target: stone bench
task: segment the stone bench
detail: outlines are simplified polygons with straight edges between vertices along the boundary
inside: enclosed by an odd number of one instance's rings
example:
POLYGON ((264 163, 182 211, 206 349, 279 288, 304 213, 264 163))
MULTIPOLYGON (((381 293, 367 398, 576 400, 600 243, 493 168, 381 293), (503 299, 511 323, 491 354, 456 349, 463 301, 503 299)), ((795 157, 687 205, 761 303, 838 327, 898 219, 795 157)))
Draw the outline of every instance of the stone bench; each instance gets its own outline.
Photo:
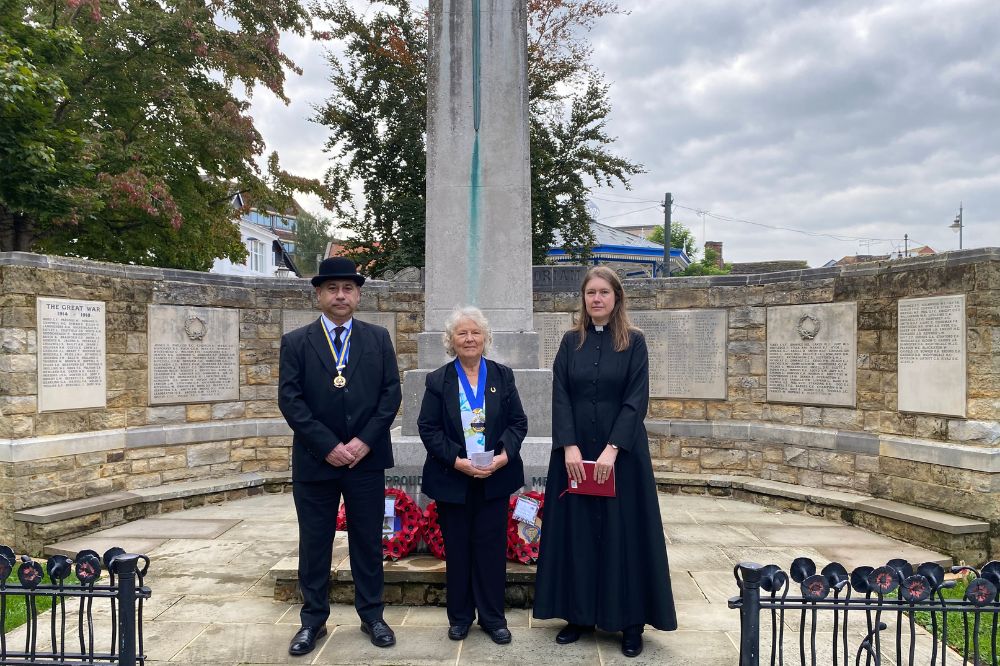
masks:
POLYGON ((658 490, 673 493, 704 494, 735 499, 773 507, 778 509, 803 512, 861 527, 871 531, 947 554, 957 562, 978 565, 990 559, 990 523, 860 494, 804 486, 743 476, 654 471, 658 490))
POLYGON ((253 472, 229 476, 169 483, 152 487, 109 493, 88 498, 62 502, 21 510, 14 513, 16 549, 20 552, 41 554, 45 545, 58 541, 70 539, 146 517, 270 492, 284 492, 291 488, 290 472, 253 472))

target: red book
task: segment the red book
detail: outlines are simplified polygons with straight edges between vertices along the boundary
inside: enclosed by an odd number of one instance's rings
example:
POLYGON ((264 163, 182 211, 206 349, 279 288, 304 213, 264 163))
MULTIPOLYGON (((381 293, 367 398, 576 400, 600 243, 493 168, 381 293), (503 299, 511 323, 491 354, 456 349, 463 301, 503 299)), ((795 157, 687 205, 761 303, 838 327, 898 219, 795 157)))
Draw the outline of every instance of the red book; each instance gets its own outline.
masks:
POLYGON ((613 467, 607 480, 602 484, 597 483, 595 479, 595 461, 585 461, 582 462, 586 479, 580 482, 570 479, 567 491, 572 494, 576 494, 609 497, 616 497, 615 475, 613 467))

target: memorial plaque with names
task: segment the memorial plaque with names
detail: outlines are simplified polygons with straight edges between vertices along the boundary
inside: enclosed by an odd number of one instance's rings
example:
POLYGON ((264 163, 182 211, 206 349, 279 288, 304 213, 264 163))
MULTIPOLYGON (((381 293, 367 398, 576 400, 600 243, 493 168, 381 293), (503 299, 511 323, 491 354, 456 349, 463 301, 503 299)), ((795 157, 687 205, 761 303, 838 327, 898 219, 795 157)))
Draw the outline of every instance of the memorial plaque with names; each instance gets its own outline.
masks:
POLYGON ((649 360, 649 391, 651 397, 666 397, 668 392, 667 379, 668 329, 670 313, 666 311, 633 311, 629 313, 633 324, 642 330, 647 344, 649 360))
POLYGON ((853 407, 856 403, 856 376, 857 304, 845 303, 767 307, 767 401, 853 407))
POLYGON ((728 318, 726 309, 667 310, 666 347, 666 396, 690 399, 714 399, 725 400, 727 396, 727 346, 728 318))
POLYGON ((92 408, 106 407, 106 327, 104 302, 38 297, 36 301, 37 321, 37 412, 92 408))
POLYGON ((898 300, 898 330, 897 349, 898 371, 898 410, 902 411, 965 417, 967 386, 965 294, 933 297, 902 299, 898 300))
POLYGON ((551 369, 564 334, 573 327, 573 317, 572 313, 557 312, 559 313, 534 313, 534 325, 539 337, 539 369, 551 369))
POLYGON ((149 405, 163 404, 237 400, 239 396, 239 312, 235 309, 157 305, 150 305, 148 312, 148 369, 149 405))
MULTIPOLYGON (((282 333, 287 333, 312 323, 318 319, 320 315, 319 310, 282 310, 282 333)), ((388 330, 394 349, 396 345, 396 315, 392 312, 371 312, 355 311, 354 317, 362 321, 384 327, 388 330)))

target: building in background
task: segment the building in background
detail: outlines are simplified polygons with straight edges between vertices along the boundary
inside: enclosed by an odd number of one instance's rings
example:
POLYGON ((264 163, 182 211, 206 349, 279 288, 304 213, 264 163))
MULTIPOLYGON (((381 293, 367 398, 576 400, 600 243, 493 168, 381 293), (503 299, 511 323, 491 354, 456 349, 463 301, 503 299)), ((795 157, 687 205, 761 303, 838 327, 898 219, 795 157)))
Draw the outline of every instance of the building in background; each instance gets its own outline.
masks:
POLYGON ((925 256, 937 254, 935 250, 927 245, 910 248, 905 251, 901 250, 888 254, 882 255, 851 255, 845 256, 838 260, 831 259, 823 267, 852 265, 861 263, 887 261, 919 256, 925 256))
MULTIPOLYGON (((628 277, 665 277, 663 258, 664 249, 662 244, 656 243, 645 238, 592 220, 591 227, 595 240, 588 263, 595 265, 606 265, 616 270, 623 270, 628 277)), ((562 248, 562 237, 557 233, 553 245, 547 253, 548 260, 553 263, 579 263, 571 255, 562 248)), ((670 262, 671 272, 681 272, 690 264, 690 260, 682 249, 670 248, 670 262)))
POLYGON ((240 230, 241 240, 249 253, 244 264, 234 264, 230 259, 216 259, 210 272, 231 275, 285 276, 291 274, 300 275, 295 263, 297 217, 302 210, 294 200, 291 206, 283 212, 257 208, 253 203, 251 195, 245 192, 238 192, 232 196, 231 202, 234 208, 246 211, 237 222, 240 230))

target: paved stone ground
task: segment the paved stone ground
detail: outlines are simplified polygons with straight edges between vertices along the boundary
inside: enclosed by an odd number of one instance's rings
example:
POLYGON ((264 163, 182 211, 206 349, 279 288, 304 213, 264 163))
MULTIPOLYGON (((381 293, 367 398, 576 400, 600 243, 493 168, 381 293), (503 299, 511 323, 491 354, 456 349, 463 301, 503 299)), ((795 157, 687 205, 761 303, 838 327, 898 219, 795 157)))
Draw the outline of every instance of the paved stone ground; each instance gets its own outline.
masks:
MULTIPOLYGON (((396 630, 398 645, 388 650, 375 649, 361 632, 353 606, 335 606, 326 637, 312 654, 297 658, 287 655, 288 641, 298 627, 298 606, 274 601, 268 570, 277 561, 296 552, 296 522, 290 495, 267 495, 140 520, 71 542, 58 543, 56 550, 72 553, 85 546, 101 552, 112 545, 149 554, 153 562, 146 580, 154 594, 145 607, 145 649, 153 664, 172 663, 225 666, 248 664, 529 664, 685 664, 732 666, 738 658, 739 613, 726 607, 726 600, 737 593, 732 571, 736 562, 747 560, 786 566, 797 556, 811 556, 820 567, 835 559, 850 569, 863 564, 877 566, 896 556, 914 562, 947 561, 940 555, 855 528, 796 513, 785 513, 751 504, 702 496, 661 495, 660 499, 680 628, 677 632, 645 631, 645 652, 635 660, 621 655, 617 635, 598 633, 567 647, 553 642, 561 621, 535 621, 526 610, 509 611, 508 619, 514 638, 512 646, 496 646, 476 627, 462 643, 447 640, 444 608, 387 606, 385 618, 396 630)), ((820 622, 818 641, 829 649, 831 628, 820 622)), ((788 620, 786 632, 798 631, 798 617, 788 620)), ((23 640, 23 629, 8 637, 11 641, 23 640)), ((106 622, 97 621, 98 633, 105 632, 106 622)), ((797 654, 785 654, 797 662, 797 654)))

